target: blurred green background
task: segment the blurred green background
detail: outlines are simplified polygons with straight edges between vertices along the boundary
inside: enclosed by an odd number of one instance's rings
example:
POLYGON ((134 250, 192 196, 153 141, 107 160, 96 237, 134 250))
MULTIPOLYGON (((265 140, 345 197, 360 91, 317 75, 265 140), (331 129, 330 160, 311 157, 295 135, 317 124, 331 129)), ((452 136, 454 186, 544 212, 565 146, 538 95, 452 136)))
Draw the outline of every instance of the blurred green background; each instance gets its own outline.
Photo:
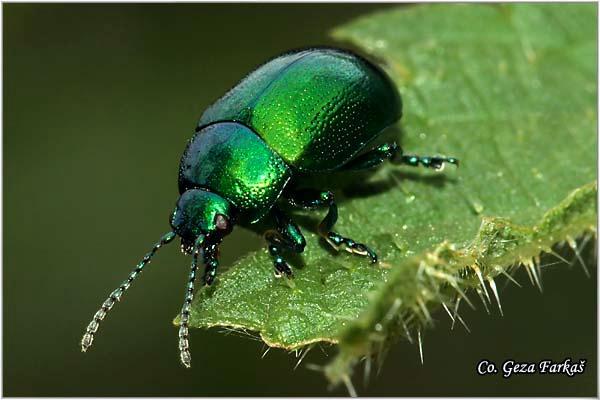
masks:
MULTIPOLYGON (((4 28, 4 149, 3 396, 216 395, 346 395, 344 388, 329 390, 323 376, 306 368, 307 363, 323 364, 336 348, 311 351, 302 365, 294 371, 295 356, 273 349, 261 360, 264 346, 251 338, 224 334, 218 329, 192 332, 193 369, 187 371, 179 365, 175 327, 170 322, 181 307, 189 262, 175 246, 164 249, 104 323, 91 351, 83 355, 78 344, 84 329, 102 300, 128 273, 157 238, 168 229, 167 219, 177 197, 176 177, 179 158, 203 109, 259 64, 289 48, 334 43, 327 34, 334 27, 360 15, 394 5, 356 4, 188 4, 154 5, 3 4, 4 28)), ((547 395, 596 396, 596 268, 588 280, 580 268, 553 265, 544 270, 544 295, 531 286, 523 272, 516 275, 525 288, 507 286, 501 293, 506 316, 462 309, 473 333, 467 334, 460 325, 451 333, 447 316, 438 312, 436 329, 425 332, 425 366, 420 365, 417 347, 401 341, 389 353, 379 376, 373 375, 365 388, 360 370, 355 379, 359 393, 366 395, 547 395), (521 361, 561 360, 587 358, 585 374, 571 378, 564 376, 477 376, 474 366, 483 358, 501 363, 509 358, 521 361)), ((263 246, 261 237, 238 228, 222 246, 222 264, 225 268, 245 252, 263 246)), ((592 259, 591 245, 586 252, 592 259)))

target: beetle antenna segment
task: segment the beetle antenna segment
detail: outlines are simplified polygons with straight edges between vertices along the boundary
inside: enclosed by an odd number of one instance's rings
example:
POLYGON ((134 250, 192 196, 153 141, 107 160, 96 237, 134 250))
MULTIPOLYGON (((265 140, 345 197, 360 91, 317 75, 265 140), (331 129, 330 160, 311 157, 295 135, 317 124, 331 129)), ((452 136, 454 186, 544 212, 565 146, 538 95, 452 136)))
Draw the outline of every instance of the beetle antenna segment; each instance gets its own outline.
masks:
POLYGON ((88 348, 92 345, 95 333, 97 332, 100 322, 105 318, 107 313, 112 309, 116 301, 120 301, 123 294, 130 286, 145 266, 150 263, 152 258, 158 250, 160 248, 164 245, 170 243, 176 236, 175 232, 170 232, 162 236, 162 237, 143 258, 142 260, 130 274, 126 280, 116 289, 115 289, 103 303, 99 310, 95 314, 92 320, 87 327, 81 341, 81 348, 82 352, 86 352, 88 348))
POLYGON ((185 299, 181 313, 181 320, 179 332, 179 342, 180 358, 183 365, 187 368, 191 368, 191 354, 189 348, 189 318, 191 305, 194 295, 194 282, 195 282, 198 265, 198 257, 204 241, 204 237, 202 234, 195 242, 192 255, 192 261, 188 284, 185 299))

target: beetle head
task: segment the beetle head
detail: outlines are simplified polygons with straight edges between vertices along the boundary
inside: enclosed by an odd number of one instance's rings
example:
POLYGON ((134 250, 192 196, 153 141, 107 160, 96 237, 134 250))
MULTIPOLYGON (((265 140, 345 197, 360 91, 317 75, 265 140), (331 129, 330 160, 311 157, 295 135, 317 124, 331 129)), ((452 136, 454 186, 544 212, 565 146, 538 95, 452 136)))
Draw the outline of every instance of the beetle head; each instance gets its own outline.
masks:
POLYGON ((171 216, 170 223, 175 233, 181 237, 183 251, 188 254, 192 252, 194 244, 199 237, 213 236, 222 237, 230 233, 233 227, 231 216, 232 209, 230 204, 227 200, 216 194, 203 189, 190 189, 183 193, 178 200, 174 211, 171 216))

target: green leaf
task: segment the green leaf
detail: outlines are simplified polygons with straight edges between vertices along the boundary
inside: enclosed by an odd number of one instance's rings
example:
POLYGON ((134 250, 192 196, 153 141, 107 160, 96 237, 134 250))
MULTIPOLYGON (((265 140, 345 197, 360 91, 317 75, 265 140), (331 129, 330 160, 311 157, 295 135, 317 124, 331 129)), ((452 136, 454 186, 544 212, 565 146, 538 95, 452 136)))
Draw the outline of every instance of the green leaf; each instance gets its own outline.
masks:
MULTIPOLYGON (((293 282, 275 278, 266 250, 248 255, 220 275, 215 286, 198 292, 191 314, 191 327, 228 326, 257 332, 268 345, 293 350, 315 342, 339 343, 339 354, 324 371, 333 383, 344 380, 359 357, 375 353, 401 334, 415 339, 415 333, 429 324, 431 312, 442 305, 452 310, 458 301, 473 292, 492 303, 494 278, 524 265, 535 282, 537 261, 541 252, 550 252, 553 245, 596 231, 596 4, 524 4, 470 5, 418 5, 366 16, 336 30, 333 36, 356 45, 381 60, 403 95, 404 107, 400 143, 407 152, 418 154, 440 153, 459 157, 462 167, 438 172, 386 165, 373 173, 317 178, 315 185, 324 188, 339 180, 358 182, 335 189, 341 206, 336 231, 376 248, 382 261, 376 266, 345 252, 334 254, 311 231, 307 236, 308 245, 302 259, 305 266, 296 268, 293 282)), ((324 211, 311 218, 301 215, 308 228, 314 226, 324 211)))

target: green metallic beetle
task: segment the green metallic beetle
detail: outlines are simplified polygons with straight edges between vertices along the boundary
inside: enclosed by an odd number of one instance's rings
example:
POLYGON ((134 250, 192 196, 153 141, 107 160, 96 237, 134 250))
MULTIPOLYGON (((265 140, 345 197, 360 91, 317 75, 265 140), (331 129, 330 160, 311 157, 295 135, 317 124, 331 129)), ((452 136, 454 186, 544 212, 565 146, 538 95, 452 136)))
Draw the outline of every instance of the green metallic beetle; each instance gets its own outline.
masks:
POLYGON ((401 99, 394 85, 381 69, 356 54, 335 48, 311 48, 290 52, 271 60, 250 74, 204 112, 181 160, 179 171, 179 198, 170 220, 173 231, 163 236, 145 256, 120 287, 111 293, 88 326, 81 342, 83 352, 91 346, 100 323, 159 248, 180 236, 184 253, 192 254, 192 262, 179 331, 179 346, 181 361, 188 368, 191 364, 188 340, 188 323, 200 253, 205 265, 204 281, 208 286, 213 282, 218 264, 218 246, 236 223, 252 223, 269 218, 275 227, 265 233, 277 276, 292 276, 292 270, 283 257, 285 252, 302 253, 306 243, 300 229, 277 205, 281 198, 293 206, 304 208, 328 207, 328 213, 318 227, 319 234, 335 248, 344 248, 377 263, 377 255, 369 247, 332 231, 339 213, 331 191, 301 188, 297 186, 298 177, 328 171, 357 170, 375 167, 387 159, 397 163, 441 169, 445 162, 458 165, 458 160, 451 157, 423 157, 404 154, 396 143, 388 143, 363 152, 366 146, 383 130, 401 118, 401 99))

